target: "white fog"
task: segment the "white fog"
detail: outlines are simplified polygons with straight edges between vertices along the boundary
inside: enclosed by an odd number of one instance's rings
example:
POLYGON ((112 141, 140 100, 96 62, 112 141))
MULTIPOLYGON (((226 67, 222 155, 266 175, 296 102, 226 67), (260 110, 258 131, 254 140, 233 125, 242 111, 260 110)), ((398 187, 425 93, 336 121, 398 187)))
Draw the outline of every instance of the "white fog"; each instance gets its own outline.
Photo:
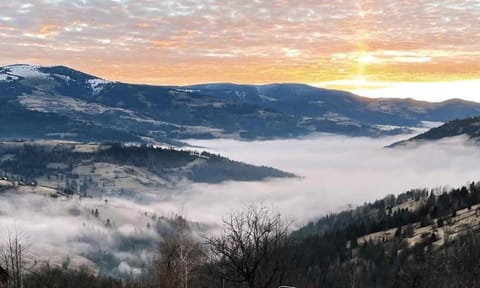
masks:
POLYGON ((99 251, 108 251, 121 261, 118 272, 131 273, 134 266, 153 255, 146 247, 132 252, 123 252, 116 250, 126 238, 137 239, 151 243, 161 239, 161 231, 169 228, 167 223, 157 224, 157 233, 147 228, 148 224, 155 225, 151 215, 163 216, 182 215, 192 221, 214 225, 232 210, 239 209, 250 203, 260 202, 275 209, 292 222, 293 229, 325 214, 393 194, 401 193, 412 188, 434 188, 440 185, 459 186, 478 179, 477 169, 480 150, 478 146, 467 144, 465 138, 459 137, 432 144, 426 144, 416 147, 389 149, 383 147, 406 137, 402 136, 373 139, 326 135, 319 135, 315 137, 295 140, 256 141, 246 142, 231 140, 191 140, 189 144, 236 160, 253 164, 270 166, 294 173, 300 177, 258 182, 228 182, 221 184, 180 184, 177 191, 158 191, 158 197, 137 195, 134 200, 130 199, 110 197, 108 204, 101 199, 63 200, 25 193, 0 196, 0 226, 10 230, 21 227, 21 232, 32 245, 39 256, 48 255, 50 261, 61 263, 67 255, 73 252, 72 265, 88 264, 89 260, 77 255, 90 255, 99 251), (105 219, 112 219, 115 230, 104 229, 105 219), (88 212, 97 207, 101 214, 97 219, 88 212))
POLYGON ((244 142, 232 140, 194 140, 188 142, 194 146, 204 147, 233 159, 259 165, 267 165, 295 173, 302 177, 298 179, 275 180, 259 183, 244 183, 232 182, 221 185, 194 185, 190 195, 177 199, 179 205, 188 217, 200 220, 218 219, 225 213, 248 202, 261 201, 272 205, 298 224, 345 207, 350 204, 356 205, 392 194, 398 194, 412 188, 434 188, 440 185, 455 186, 462 185, 478 179, 478 160, 480 156, 479 147, 466 142, 465 138, 459 137, 432 144, 425 144, 417 147, 388 149, 383 147, 406 137, 400 136, 375 139, 325 135, 296 140, 283 140, 244 142))

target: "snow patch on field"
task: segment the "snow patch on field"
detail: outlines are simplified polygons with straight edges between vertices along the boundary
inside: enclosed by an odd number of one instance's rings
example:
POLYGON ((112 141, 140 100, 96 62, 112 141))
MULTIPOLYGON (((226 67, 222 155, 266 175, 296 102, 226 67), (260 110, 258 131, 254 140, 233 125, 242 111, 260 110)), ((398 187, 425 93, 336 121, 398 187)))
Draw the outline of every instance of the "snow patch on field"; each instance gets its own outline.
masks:
POLYGON ((134 112, 126 109, 109 107, 99 104, 93 103, 89 103, 85 101, 79 100, 69 97, 61 96, 57 96, 53 97, 46 95, 25 95, 19 97, 20 103, 24 105, 27 109, 42 112, 72 112, 72 111, 95 115, 104 113, 108 111, 114 111, 121 112, 134 117, 134 112))
POLYGON ((261 94, 257 95, 264 101, 269 102, 278 101, 278 100, 272 97, 265 95, 261 94))
POLYGON ((49 74, 39 71, 40 66, 34 65, 26 65, 20 64, 22 65, 14 65, 6 66, 7 74, 17 76, 24 78, 35 78, 46 79, 50 78, 49 74))
POLYGON ((151 130, 153 134, 157 128, 159 132, 163 132, 166 126, 178 128, 178 130, 185 134, 189 134, 193 135, 198 134, 210 134, 216 137, 230 137, 235 138, 234 135, 226 135, 223 129, 204 126, 193 126, 183 125, 157 120, 138 114, 130 110, 122 108, 112 107, 105 106, 97 103, 89 102, 64 96, 56 95, 54 98, 48 95, 39 94, 25 95, 18 97, 20 103, 30 110, 42 112, 52 112, 67 115, 71 115, 77 112, 93 115, 99 115, 105 113, 118 113, 116 117, 142 123, 147 123, 159 127, 151 130))
POLYGON ((17 77, 16 76, 5 73, 4 74, 0 74, 0 82, 3 81, 12 82, 10 81, 16 80, 19 78, 17 77))
POLYGON ((75 81, 72 78, 66 75, 56 74, 54 74, 52 75, 63 80, 66 82, 75 81))
POLYGON ((32 269, 39 267, 42 262, 47 262, 51 265, 59 267, 68 261, 69 265, 68 268, 78 269, 87 267, 92 270, 96 273, 98 273, 98 269, 96 268, 96 264, 86 258, 65 249, 56 245, 49 243, 35 242, 29 250, 31 251, 35 251, 31 257, 38 261, 31 263, 29 263, 32 269))
POLYGON ((103 79, 95 78, 96 79, 91 79, 87 80, 87 82, 90 86, 93 92, 93 95, 97 95, 104 89, 104 85, 112 83, 113 82, 109 81, 103 79))

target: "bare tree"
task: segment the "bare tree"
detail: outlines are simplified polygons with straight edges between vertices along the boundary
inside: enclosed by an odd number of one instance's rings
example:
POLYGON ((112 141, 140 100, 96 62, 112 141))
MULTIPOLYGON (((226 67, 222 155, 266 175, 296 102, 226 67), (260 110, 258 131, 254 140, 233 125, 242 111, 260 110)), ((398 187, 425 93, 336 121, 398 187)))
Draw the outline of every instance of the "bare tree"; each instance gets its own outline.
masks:
POLYGON ((0 262, 11 278, 8 288, 23 288, 23 278, 25 270, 25 257, 26 247, 24 242, 21 236, 20 236, 16 230, 14 233, 8 232, 6 237, 4 241, 0 246, 0 262))
POLYGON ((287 271, 288 259, 288 253, 287 249, 289 244, 288 227, 282 220, 280 215, 273 212, 269 209, 262 205, 258 206, 253 204, 238 212, 232 212, 223 222, 223 234, 219 236, 214 236, 207 239, 212 260, 223 280, 234 283, 242 283, 250 288, 267 288, 281 285, 287 271))
POLYGON ((193 272, 201 265, 203 256, 199 241, 194 238, 191 230, 186 220, 180 216, 178 216, 173 223, 174 232, 172 236, 165 239, 160 245, 160 259, 158 267, 158 277, 162 287, 169 288, 188 288, 190 282, 193 277, 193 272))

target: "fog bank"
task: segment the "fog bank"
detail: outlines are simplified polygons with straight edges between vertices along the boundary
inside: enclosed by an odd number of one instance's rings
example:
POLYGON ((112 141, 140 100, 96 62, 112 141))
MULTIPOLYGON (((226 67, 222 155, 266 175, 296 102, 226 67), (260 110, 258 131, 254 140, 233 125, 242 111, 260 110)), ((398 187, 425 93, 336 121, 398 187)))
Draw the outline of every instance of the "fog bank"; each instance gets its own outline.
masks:
POLYGON ((435 143, 425 144, 413 147, 389 149, 383 147, 406 137, 400 136, 375 139, 369 138, 356 138, 328 135, 320 135, 315 137, 302 139, 244 142, 232 140, 191 140, 189 144, 205 148, 233 159, 259 165, 268 165, 301 175, 300 179, 275 180, 258 183, 237 183, 231 182, 220 185, 194 185, 190 194, 180 197, 176 200, 188 216, 200 220, 214 220, 230 210, 253 201, 262 201, 276 207, 285 215, 296 221, 297 225, 330 212, 345 208, 348 204, 356 205, 383 197, 388 194, 398 194, 412 188, 432 188, 440 186, 458 186, 473 180, 480 180, 478 162, 480 158, 480 147, 466 143, 466 138, 458 137, 435 143))
POLYGON ((189 143, 236 160, 253 164, 270 166, 294 173, 301 177, 259 182, 228 182, 221 184, 192 184, 181 180, 174 190, 153 186, 147 191, 140 189, 131 192, 128 197, 110 195, 107 202, 102 198, 64 198, 54 199, 38 194, 6 192, 0 193, 0 236, 10 229, 18 229, 27 239, 34 258, 61 264, 69 254, 73 266, 88 265, 106 273, 129 275, 140 271, 144 263, 151 261, 157 254, 157 243, 172 230, 164 215, 170 218, 179 213, 190 220, 210 225, 195 225, 194 229, 200 233, 218 226, 224 216, 232 210, 240 209, 250 202, 261 202, 277 210, 285 217, 293 222, 293 229, 323 215, 383 197, 389 194, 398 194, 412 188, 433 188, 441 186, 459 186, 473 180, 480 180, 479 165, 480 147, 467 143, 465 138, 458 137, 439 142, 410 147, 388 149, 383 147, 406 137, 405 136, 374 139, 326 135, 319 135, 310 138, 283 140, 242 142, 231 140, 193 140, 189 143))

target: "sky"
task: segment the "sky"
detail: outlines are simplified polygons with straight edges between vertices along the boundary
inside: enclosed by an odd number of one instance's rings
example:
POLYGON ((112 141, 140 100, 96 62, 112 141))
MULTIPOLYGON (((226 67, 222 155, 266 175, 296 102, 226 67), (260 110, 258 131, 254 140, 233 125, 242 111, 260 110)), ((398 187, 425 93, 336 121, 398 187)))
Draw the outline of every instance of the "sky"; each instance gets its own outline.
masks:
POLYGON ((187 84, 212 82, 259 83, 286 82, 300 82, 329 88, 342 89, 373 97, 410 97, 435 101, 454 97, 480 101, 480 55, 480 0, 440 0, 436 1, 394 0, 334 0, 330 1, 308 0, 257 0, 253 1, 235 0, 110 0, 38 0, 34 1, 0 1, 0 65, 23 63, 47 65, 66 65, 107 79, 128 82, 158 84, 187 84))

